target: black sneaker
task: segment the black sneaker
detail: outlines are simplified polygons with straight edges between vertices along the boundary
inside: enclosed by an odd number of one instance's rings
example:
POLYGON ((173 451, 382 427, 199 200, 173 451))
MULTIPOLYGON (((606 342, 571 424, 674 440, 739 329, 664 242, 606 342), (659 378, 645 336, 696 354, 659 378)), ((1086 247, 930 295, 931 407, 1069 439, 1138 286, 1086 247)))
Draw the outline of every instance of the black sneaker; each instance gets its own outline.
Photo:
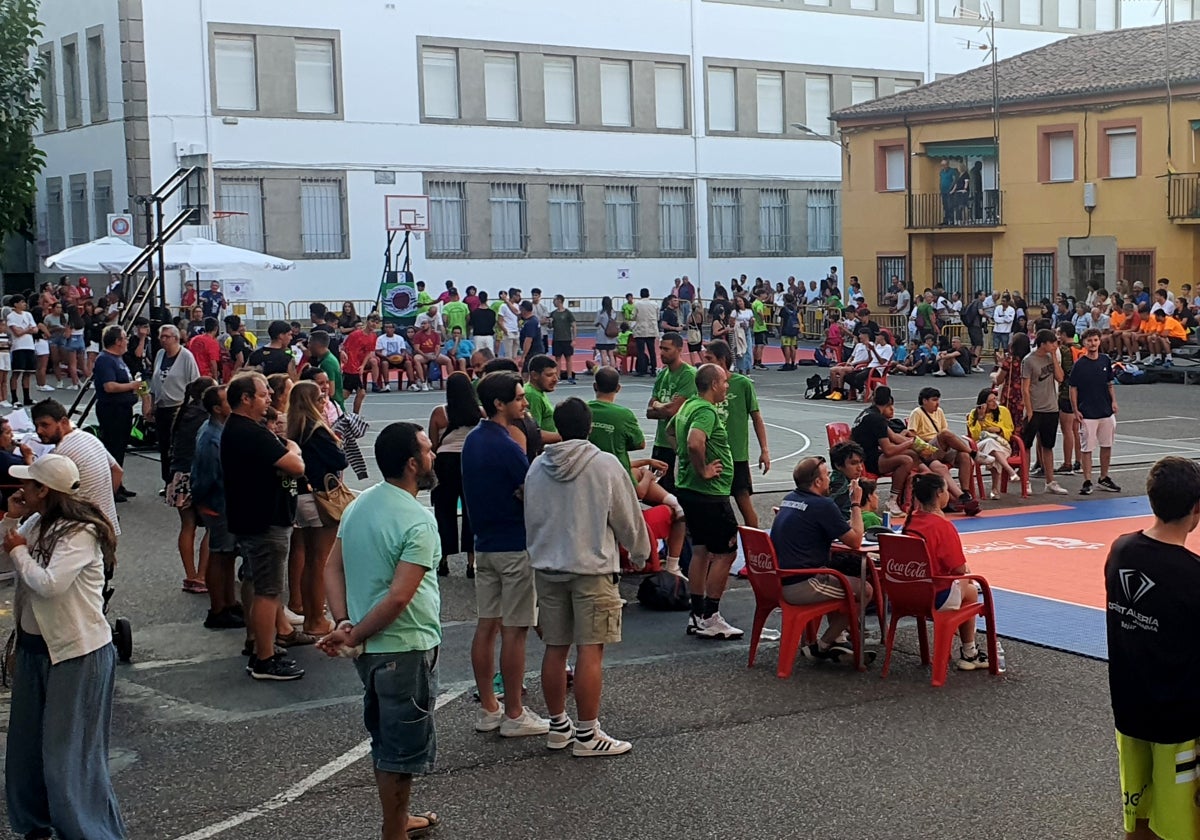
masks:
POLYGON ((1085 480, 1082 485, 1080 491, 1080 495, 1091 495, 1093 491, 1093 486, 1091 480, 1085 480))
POLYGON ((118 492, 130 498, 135 498, 138 494, 135 492, 130 490, 122 485, 118 492))
POLYGON ((253 679, 260 680, 289 681, 298 680, 304 676, 305 671, 292 660, 281 654, 277 654, 266 660, 252 659, 250 666, 250 675, 253 679))
POLYGON ((802 646, 801 652, 804 657, 808 659, 819 660, 828 660, 831 658, 829 650, 821 650, 818 644, 814 643, 813 644, 802 646))
POLYGON ((1081 472, 1081 464, 1078 460, 1073 463, 1073 471, 1077 473, 1081 472))
POLYGON ((208 629, 213 630, 236 629, 245 627, 245 620, 240 616, 227 609, 217 612, 209 610, 203 626, 208 629))
POLYGON ((1069 463, 1068 463, 1055 467, 1055 471, 1056 475, 1073 475, 1076 468, 1075 468, 1069 463))
POLYGON ((1039 478, 1044 475, 1044 471, 1041 465, 1037 463, 1032 469, 1030 473, 1030 478, 1039 478))
POLYGON ((960 648, 960 655, 956 663, 959 670, 969 671, 974 670, 987 669, 989 664, 988 656, 983 647, 977 647, 976 654, 971 657, 964 656, 960 648))
POLYGON ((441 560, 438 565, 437 574, 438 577, 445 577, 450 575, 449 565, 447 560, 441 560))
POLYGON ((1110 492, 1120 492, 1121 489, 1110 477, 1106 476, 1099 479, 1098 484, 1100 488, 1110 492))

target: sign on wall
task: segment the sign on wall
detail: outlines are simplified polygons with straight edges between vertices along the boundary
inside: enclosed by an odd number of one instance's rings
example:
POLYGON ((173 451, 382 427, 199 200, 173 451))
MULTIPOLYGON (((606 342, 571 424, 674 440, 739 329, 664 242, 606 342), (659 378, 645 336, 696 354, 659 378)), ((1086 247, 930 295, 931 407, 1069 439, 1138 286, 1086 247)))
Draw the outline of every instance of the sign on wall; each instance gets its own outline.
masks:
POLYGON ((130 244, 134 244, 133 239, 134 234, 133 221, 133 216, 130 214, 113 214, 111 213, 107 215, 107 236, 113 237, 121 239, 130 244))

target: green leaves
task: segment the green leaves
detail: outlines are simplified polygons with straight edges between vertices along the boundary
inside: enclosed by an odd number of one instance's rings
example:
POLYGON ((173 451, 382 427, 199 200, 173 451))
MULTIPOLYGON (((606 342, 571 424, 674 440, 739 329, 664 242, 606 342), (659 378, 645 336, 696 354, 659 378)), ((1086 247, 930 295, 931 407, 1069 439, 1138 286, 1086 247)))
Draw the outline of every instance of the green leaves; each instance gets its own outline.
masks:
POLYGON ((43 105, 38 96, 38 89, 45 70, 37 54, 37 45, 42 33, 36 0, 0 0, 0 234, 21 230, 29 226, 37 188, 37 177, 45 163, 44 153, 34 144, 33 133, 43 112, 43 105))

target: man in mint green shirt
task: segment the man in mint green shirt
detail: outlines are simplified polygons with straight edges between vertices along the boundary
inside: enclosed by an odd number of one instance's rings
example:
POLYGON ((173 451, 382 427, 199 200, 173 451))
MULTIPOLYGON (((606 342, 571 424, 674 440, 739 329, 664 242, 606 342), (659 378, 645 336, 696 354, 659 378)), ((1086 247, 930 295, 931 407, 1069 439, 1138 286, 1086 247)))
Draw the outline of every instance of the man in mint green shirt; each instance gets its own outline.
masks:
POLYGON ((669 435, 669 428, 680 408, 688 398, 696 395, 696 369, 683 361, 683 337, 677 333, 668 333, 659 341, 659 351, 662 367, 657 373, 651 397, 646 414, 647 418, 658 421, 651 457, 667 464, 667 469, 658 483, 669 493, 674 491, 675 484, 676 448, 669 435))
POLYGON ((758 528, 758 518, 752 502, 753 487, 749 458, 749 425, 753 424, 760 451, 758 462, 764 475, 768 472, 771 464, 765 423, 759 408, 754 382, 747 377, 730 371, 733 360, 731 350, 726 342, 718 339, 708 343, 703 355, 705 362, 723 367, 730 374, 727 398, 718 408, 726 425, 733 462, 732 494, 746 525, 754 528, 758 528))
POLYGON ((434 459, 430 437, 416 424, 400 422, 387 425, 375 443, 375 456, 384 480, 365 491, 346 508, 326 568, 327 600, 337 627, 318 644, 330 657, 359 651, 354 663, 364 687, 364 716, 370 736, 375 776, 383 811, 383 837, 399 837, 428 826, 431 818, 408 814, 413 775, 432 772, 436 755, 434 716, 438 687, 436 666, 441 639, 440 598, 435 568, 440 555, 440 541, 434 515, 415 499, 420 490, 432 488, 434 459), (425 711, 414 719, 411 708, 425 711))
POLYGON ((553 358, 543 353, 532 357, 529 363, 529 380, 525 390, 529 413, 541 430, 543 443, 548 444, 562 442, 556 427, 553 416, 553 407, 546 395, 555 391, 558 381, 558 366, 553 358))
POLYGON ((332 389, 331 399, 344 411, 345 410, 342 372, 339 360, 331 351, 329 345, 329 333, 321 331, 315 331, 310 334, 308 345, 308 349, 311 358, 321 370, 325 372, 329 379, 332 389))
POLYGON ((697 370, 695 382, 697 394, 686 401, 675 417, 679 465, 675 495, 684 512, 694 548, 688 577, 691 605, 687 634, 727 640, 741 638, 743 631, 727 623, 718 610, 736 551, 737 525, 730 498, 733 479, 733 460, 726 427, 718 407, 725 401, 728 391, 728 373, 719 365, 705 364, 697 370))

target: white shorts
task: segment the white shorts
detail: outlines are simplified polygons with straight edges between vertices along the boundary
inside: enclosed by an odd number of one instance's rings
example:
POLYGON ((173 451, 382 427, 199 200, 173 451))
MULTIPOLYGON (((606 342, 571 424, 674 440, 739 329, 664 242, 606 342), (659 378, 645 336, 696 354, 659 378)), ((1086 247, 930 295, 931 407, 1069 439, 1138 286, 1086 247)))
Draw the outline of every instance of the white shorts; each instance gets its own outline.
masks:
POLYGON ((0 371, 5 371, 3 372, 11 371, 11 353, 6 350, 4 351, 0 351, 0 371))
POLYGON ((95 342, 89 342, 86 346, 86 353, 94 353, 98 354, 100 351, 99 343, 95 342))
POLYGON ((36 356, 48 356, 50 353, 50 346, 48 341, 44 339, 36 339, 34 345, 34 351, 36 356))
POLYGON ((477 350, 489 350, 494 352, 494 336, 475 336, 473 339, 477 350))
POLYGON ((1080 441, 1081 451, 1089 453, 1093 452, 1097 444, 1103 449, 1112 447, 1114 443, 1116 427, 1116 419, 1114 415, 1105 418, 1093 419, 1081 418, 1081 424, 1080 441))
POLYGON ((968 606, 978 601, 980 591, 977 584, 973 581, 965 581, 957 578, 952 584, 949 594, 944 602, 938 607, 938 611, 953 611, 962 607, 965 598, 968 606), (968 585, 972 588, 964 596, 963 585, 968 585))

